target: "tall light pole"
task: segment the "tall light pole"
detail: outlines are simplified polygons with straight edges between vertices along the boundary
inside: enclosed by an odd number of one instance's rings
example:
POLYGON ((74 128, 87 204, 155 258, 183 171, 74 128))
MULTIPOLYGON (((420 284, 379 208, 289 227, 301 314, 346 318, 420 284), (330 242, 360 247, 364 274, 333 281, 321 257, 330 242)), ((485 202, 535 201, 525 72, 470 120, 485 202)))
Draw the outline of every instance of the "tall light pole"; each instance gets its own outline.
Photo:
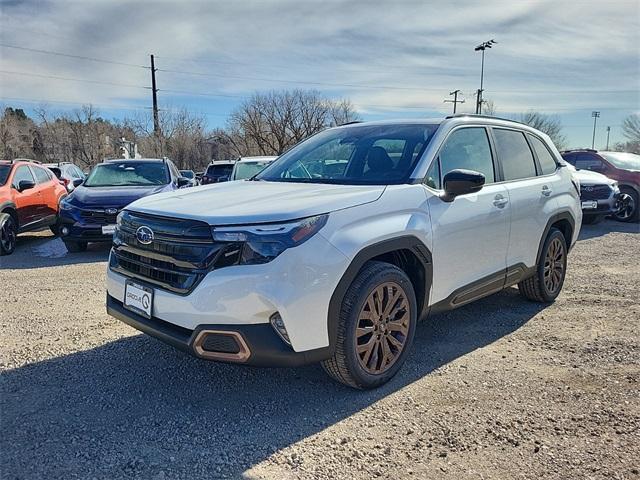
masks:
POLYGON ((481 69, 481 77, 480 88, 477 95, 476 114, 481 114, 482 110, 482 103, 483 85, 484 63, 485 50, 492 48, 493 45, 498 43, 492 39, 491 40, 484 42, 477 46, 474 50, 482 52, 481 69))
POLYGON ((609 151, 609 144, 610 132, 611 128, 612 127, 608 126, 606 128, 607 133, 607 137, 606 146, 605 150, 609 151))
POLYGON ((590 148, 594 149, 595 141, 595 137, 597 118, 601 117, 600 116, 600 111, 592 111, 592 115, 591 115, 594 119, 593 133, 592 140, 592 147, 590 148))

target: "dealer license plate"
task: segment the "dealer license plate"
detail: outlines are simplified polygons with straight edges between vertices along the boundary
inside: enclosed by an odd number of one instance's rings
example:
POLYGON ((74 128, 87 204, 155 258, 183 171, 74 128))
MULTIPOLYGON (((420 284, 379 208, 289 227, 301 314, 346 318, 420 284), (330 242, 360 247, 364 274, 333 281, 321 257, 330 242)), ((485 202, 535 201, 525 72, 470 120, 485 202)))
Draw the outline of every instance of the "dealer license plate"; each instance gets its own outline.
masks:
POLYGON ((125 284, 124 306, 129 309, 148 318, 152 317, 153 297, 154 292, 153 289, 132 281, 127 280, 125 284))
POLYGON ((102 234, 107 235, 113 235, 115 232, 116 225, 104 225, 106 226, 102 226, 102 234))
POLYGON ((597 201, 583 201, 581 204, 581 208, 584 209, 597 209, 598 206, 597 201))

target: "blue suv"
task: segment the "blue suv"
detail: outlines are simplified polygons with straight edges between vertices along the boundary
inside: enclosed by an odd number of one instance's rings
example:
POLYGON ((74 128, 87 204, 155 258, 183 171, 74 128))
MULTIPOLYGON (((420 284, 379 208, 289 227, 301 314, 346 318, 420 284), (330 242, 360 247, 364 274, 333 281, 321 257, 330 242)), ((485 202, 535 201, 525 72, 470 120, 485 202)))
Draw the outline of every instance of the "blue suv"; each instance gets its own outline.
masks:
POLYGON ((140 198, 157 193, 173 191, 188 184, 190 179, 182 177, 172 161, 165 159, 128 159, 108 160, 95 166, 84 182, 76 180, 77 185, 73 192, 61 202, 59 216, 59 232, 69 252, 78 252, 86 250, 88 242, 111 242, 115 227, 117 214, 127 205, 140 198))

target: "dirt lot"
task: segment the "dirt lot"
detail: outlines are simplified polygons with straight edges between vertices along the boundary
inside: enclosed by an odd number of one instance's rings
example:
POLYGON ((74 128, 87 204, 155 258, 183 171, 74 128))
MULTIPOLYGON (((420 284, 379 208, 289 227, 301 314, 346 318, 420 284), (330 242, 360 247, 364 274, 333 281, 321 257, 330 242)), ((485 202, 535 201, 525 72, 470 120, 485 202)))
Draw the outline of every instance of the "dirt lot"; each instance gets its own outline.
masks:
POLYGON ((298 369, 257 369, 210 363, 193 359, 106 316, 104 305, 106 247, 93 247, 85 254, 66 255, 61 242, 45 233, 22 237, 15 255, 0 258, 1 421, 0 452, 2 478, 243 478, 296 479, 319 478, 475 478, 479 479, 542 478, 595 478, 640 479, 640 235, 638 226, 610 222, 585 228, 572 255, 565 289, 555 304, 546 307, 521 300, 515 288, 450 313, 434 317, 419 327, 412 356, 393 382, 374 392, 356 392, 331 382, 317 365, 298 369))

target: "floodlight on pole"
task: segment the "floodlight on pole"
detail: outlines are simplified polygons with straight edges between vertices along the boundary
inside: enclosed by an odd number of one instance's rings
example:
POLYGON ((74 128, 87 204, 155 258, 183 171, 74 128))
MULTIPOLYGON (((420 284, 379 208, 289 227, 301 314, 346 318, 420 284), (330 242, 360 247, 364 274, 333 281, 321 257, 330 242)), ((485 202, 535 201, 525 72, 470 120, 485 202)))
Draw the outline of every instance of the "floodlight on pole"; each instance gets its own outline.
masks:
POLYGON ((474 51, 482 51, 481 68, 481 79, 480 88, 478 91, 476 109, 476 114, 481 114, 482 108, 483 81, 484 69, 484 60, 485 50, 492 48, 492 46, 498 43, 493 39, 482 43, 475 47, 474 51))

